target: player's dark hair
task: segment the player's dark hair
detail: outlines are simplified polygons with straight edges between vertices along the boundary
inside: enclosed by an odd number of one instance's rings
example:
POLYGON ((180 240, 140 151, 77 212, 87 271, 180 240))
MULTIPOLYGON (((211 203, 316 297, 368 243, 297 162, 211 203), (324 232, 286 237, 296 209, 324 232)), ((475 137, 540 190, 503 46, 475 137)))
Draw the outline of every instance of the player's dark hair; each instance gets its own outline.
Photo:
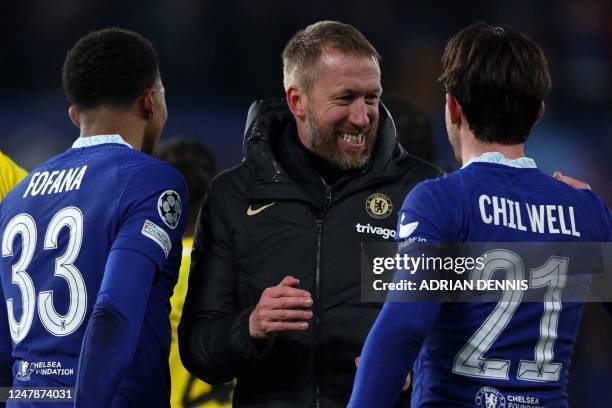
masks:
POLYGON ((442 58, 443 73, 439 78, 445 85, 447 91, 458 100, 476 138, 484 143, 520 144, 525 142, 532 127, 535 123, 543 100, 551 85, 548 63, 542 50, 534 41, 523 34, 512 29, 496 27, 483 23, 476 23, 465 28, 453 37, 447 45, 442 58))
POLYGON ((433 133, 431 121, 427 115, 419 109, 410 101, 404 98, 392 96, 384 99, 384 104, 391 114, 397 133, 397 139, 400 144, 408 153, 427 161, 433 163, 435 156, 435 150, 433 133))
POLYGON ((214 156, 208 148, 202 143, 198 141, 185 139, 174 139, 169 141, 160 143, 157 148, 155 156, 176 168, 182 175, 186 181, 189 192, 189 225, 195 226, 197 216, 204 198, 207 193, 211 179, 216 175, 216 161, 214 156))
POLYGON ((124 110, 130 108, 146 89, 153 87, 159 76, 159 66, 157 54, 152 44, 138 33, 118 28, 106 28, 98 31, 94 31, 81 38, 67 54, 63 67, 63 86, 67 99, 81 111, 103 106, 114 109, 124 110))
POLYGON ((307 93, 311 90, 315 80, 314 75, 316 71, 314 68, 324 50, 333 49, 349 54, 370 57, 380 62, 380 55, 364 35, 351 25, 333 21, 321 21, 310 25, 294 35, 287 44, 282 53, 284 80, 285 89, 293 83, 299 84, 307 93))

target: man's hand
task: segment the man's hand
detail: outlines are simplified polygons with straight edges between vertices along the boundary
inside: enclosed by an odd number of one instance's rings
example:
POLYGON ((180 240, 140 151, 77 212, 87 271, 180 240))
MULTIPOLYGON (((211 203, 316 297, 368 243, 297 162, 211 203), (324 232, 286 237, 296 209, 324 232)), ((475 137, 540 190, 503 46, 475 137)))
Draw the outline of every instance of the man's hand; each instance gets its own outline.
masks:
MULTIPOLYGON (((412 379, 412 370, 408 372, 408 373, 403 386, 402 387, 402 391, 406 391, 410 387, 412 379)), ((355 363, 356 367, 359 367, 360 359, 359 355, 358 357, 355 358, 355 363)))
POLYGON ((304 290, 296 288, 299 284, 299 280, 290 276, 286 276, 279 284, 273 287, 266 288, 263 292, 258 303, 249 318, 249 332, 251 337, 260 339, 269 337, 273 333, 281 331, 302 331, 307 329, 309 325, 308 322, 313 316, 312 311, 308 310, 312 305, 313 301, 310 293, 304 290))
POLYGON ((591 189, 590 185, 582 181, 563 175, 560 171, 556 171, 553 175, 553 177, 560 181, 561 181, 576 189, 586 189, 591 190, 591 189))

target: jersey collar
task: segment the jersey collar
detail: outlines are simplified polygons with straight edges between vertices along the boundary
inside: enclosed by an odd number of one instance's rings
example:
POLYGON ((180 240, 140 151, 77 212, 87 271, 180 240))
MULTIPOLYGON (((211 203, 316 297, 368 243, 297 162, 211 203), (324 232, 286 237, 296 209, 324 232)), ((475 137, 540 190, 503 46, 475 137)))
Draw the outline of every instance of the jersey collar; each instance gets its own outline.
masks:
POLYGON ((80 148, 94 146, 104 144, 112 143, 121 144, 131 148, 134 148, 122 138, 119 134, 114 134, 112 135, 98 135, 86 137, 80 137, 73 143, 72 148, 80 148))
POLYGON ((499 164, 504 165, 511 167, 518 168, 537 168, 536 164, 534 160, 528 157, 520 157, 516 159, 509 159, 505 157, 502 153, 498 152, 486 152, 479 156, 480 157, 473 158, 463 165, 462 168, 466 167, 472 163, 478 162, 499 164))

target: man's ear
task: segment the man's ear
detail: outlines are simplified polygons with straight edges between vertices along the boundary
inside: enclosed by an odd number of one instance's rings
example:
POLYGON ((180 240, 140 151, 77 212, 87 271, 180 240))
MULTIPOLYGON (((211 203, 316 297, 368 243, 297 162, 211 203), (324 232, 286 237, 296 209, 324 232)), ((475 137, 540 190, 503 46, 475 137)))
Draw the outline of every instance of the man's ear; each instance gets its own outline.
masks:
POLYGON ((79 115, 77 111, 77 108, 73 105, 72 104, 69 108, 68 112, 71 122, 78 128, 80 128, 80 120, 79 115))
POLYGON ((462 110, 461 106, 455 97, 450 93, 446 93, 446 102, 449 113, 451 123, 455 125, 460 125, 462 117, 462 110))
POLYGON ((287 88, 286 93, 286 98, 289 108, 295 117, 301 120, 305 118, 306 109, 305 111, 306 96, 296 85, 292 85, 287 88))
POLYGON ((142 105, 144 113, 144 117, 149 120, 153 118, 156 107, 155 96, 157 91, 153 88, 149 88, 144 91, 142 98, 142 105))
POLYGON ((545 105, 544 101, 542 101, 537 115, 536 119, 534 123, 534 126, 538 123, 543 116, 545 112, 545 105))

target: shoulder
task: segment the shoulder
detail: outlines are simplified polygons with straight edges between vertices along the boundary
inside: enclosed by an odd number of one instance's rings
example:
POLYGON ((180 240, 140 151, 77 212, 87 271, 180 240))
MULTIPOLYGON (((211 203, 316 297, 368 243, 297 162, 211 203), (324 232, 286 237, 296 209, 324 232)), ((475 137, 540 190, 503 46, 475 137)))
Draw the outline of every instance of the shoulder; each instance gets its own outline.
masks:
POLYGON ((120 203, 128 208, 142 205, 148 203, 151 199, 156 200, 158 206, 162 206, 166 203, 179 209, 188 203, 188 189, 185 181, 182 175, 173 167, 159 160, 148 156, 135 163, 122 169, 122 176, 127 180, 121 193, 120 203))
POLYGON ((124 145, 112 143, 70 149, 46 162, 43 167, 48 168, 64 166, 68 163, 80 162, 88 166, 89 171, 95 170, 96 179, 103 178, 108 182, 117 183, 116 189, 127 188, 125 184, 134 181, 144 182, 148 185, 155 185, 162 181, 174 180, 179 181, 184 180, 179 172, 171 166, 164 162, 140 151, 124 145), (115 177, 110 177, 111 173, 115 177))
POLYGON ((591 190, 584 190, 580 189, 575 191, 587 204, 587 208, 591 210, 594 218, 598 219, 598 223, 602 230, 603 234, 603 241, 609 241, 612 237, 612 215, 608 206, 602 198, 591 190))
POLYGON ((609 208, 603 199, 597 194, 591 190, 577 189, 541 171, 536 171, 531 181, 536 188, 552 201, 558 200, 566 205, 573 207, 572 211, 582 214, 582 220, 588 220, 587 225, 590 225, 594 231, 601 231, 602 241, 608 241, 612 235, 612 222, 609 208))
POLYGON ((466 194, 466 187, 463 172, 460 170, 447 175, 444 175, 422 181, 412 188, 406 197, 402 206, 402 210, 410 210, 418 212, 422 214, 431 214, 436 218, 442 219, 445 215, 455 211, 459 201, 458 197, 466 194))
POLYGON ((438 179, 434 180, 426 180, 418 184, 413 188, 410 191, 406 196, 402 208, 403 210, 423 208, 421 209, 431 208, 435 201, 434 199, 437 185, 439 184, 438 179))
POLYGON ((116 161, 116 165, 118 166, 127 172, 136 172, 143 168, 168 168, 172 169, 172 167, 163 161, 137 150, 122 146, 108 146, 108 149, 112 149, 110 155, 111 155, 110 159, 116 161))
POLYGON ((443 195, 456 194, 458 187, 462 189, 465 185, 465 176, 460 170, 449 174, 441 173, 431 174, 431 177, 423 180, 412 190, 410 194, 422 196, 431 195, 443 195))
POLYGON ((602 198, 596 193, 590 190, 582 189, 577 189, 541 171, 535 172, 537 179, 534 179, 534 184, 538 184, 545 185, 547 190, 565 197, 569 200, 581 204, 589 211, 594 211, 594 215, 603 213, 601 212, 609 213, 608 207, 602 198))
POLYGON ((132 181, 141 181, 154 186, 157 185, 170 183, 184 187, 185 183, 184 179, 178 170, 166 163, 141 152, 129 149, 130 151, 124 153, 132 159, 124 161, 119 163, 121 174, 132 181))
POLYGON ((221 172, 212 179, 209 188, 209 197, 228 199, 233 199, 241 197, 244 197, 245 192, 256 180, 251 174, 246 164, 244 161, 228 169, 221 172))

